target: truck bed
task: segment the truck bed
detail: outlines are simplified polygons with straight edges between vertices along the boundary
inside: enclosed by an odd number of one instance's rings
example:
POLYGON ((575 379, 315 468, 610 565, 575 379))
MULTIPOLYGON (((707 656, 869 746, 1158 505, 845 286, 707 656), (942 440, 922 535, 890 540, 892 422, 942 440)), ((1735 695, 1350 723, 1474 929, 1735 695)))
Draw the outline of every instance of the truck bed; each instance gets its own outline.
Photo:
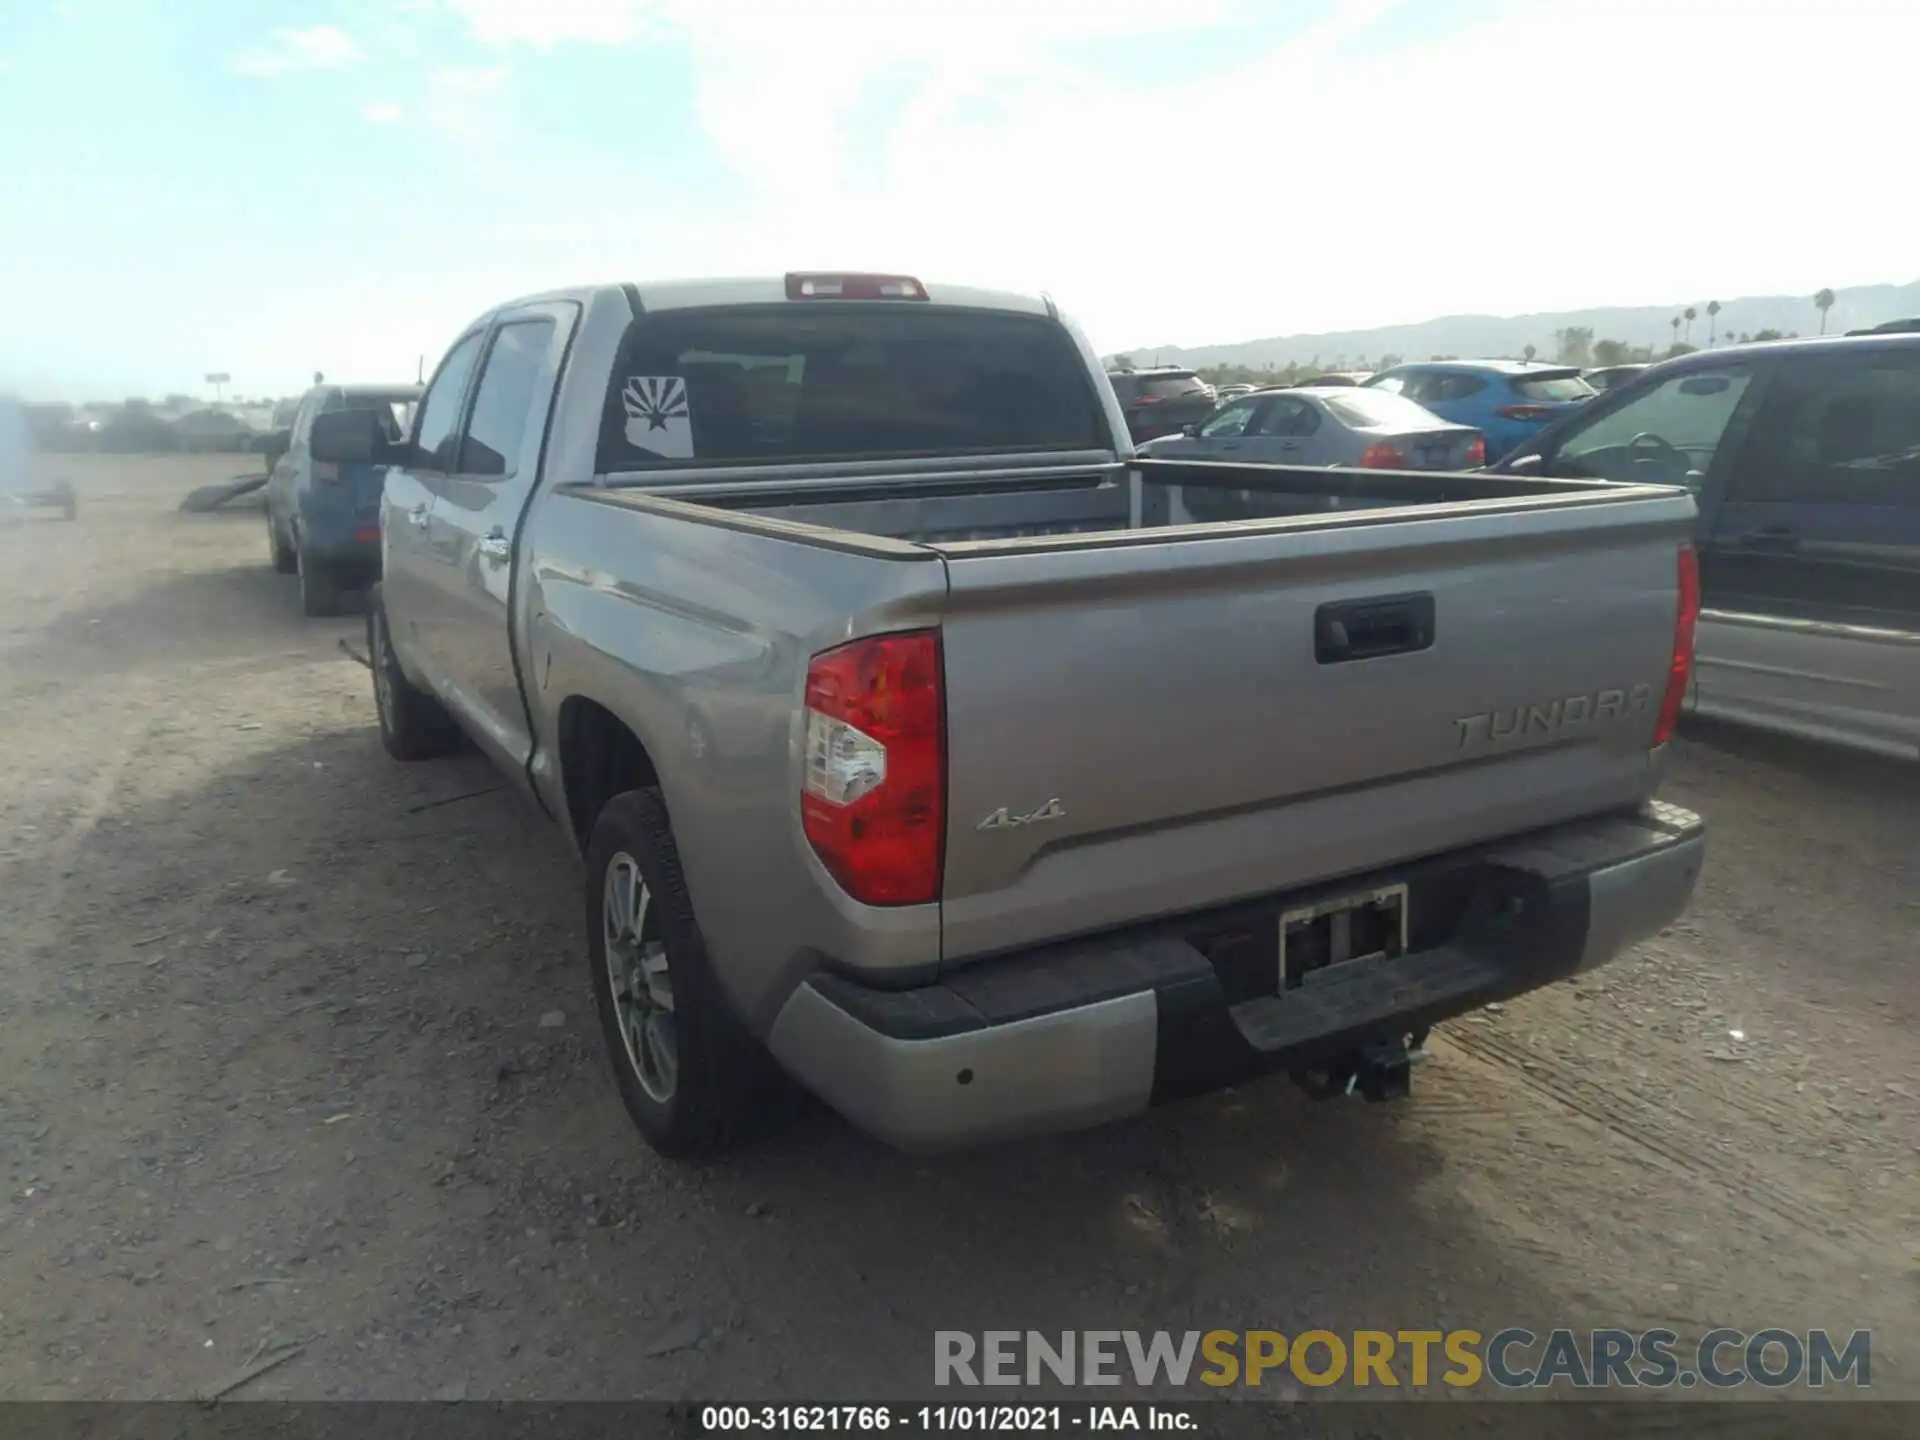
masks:
POLYGON ((833 626, 794 636, 803 653, 865 630, 937 623, 944 659, 948 790, 940 950, 947 963, 1299 886, 1643 802, 1658 780, 1651 746, 1673 652, 1679 551, 1689 537, 1694 503, 1680 489, 1477 474, 1415 474, 1156 461, 1119 464, 1106 462, 930 470, 704 478, 700 485, 575 490, 583 498, 649 515, 642 545, 664 577, 673 552, 701 569, 700 592, 736 635, 786 630, 811 606, 833 626), (831 601, 858 572, 866 592, 902 596, 852 616, 831 601), (985 823, 1000 812, 1045 817, 1010 829, 985 823), (762 596, 780 575, 781 611, 762 596))
POLYGON ((776 481, 715 476, 695 484, 649 484, 646 493, 793 524, 939 547, 1102 535, 1116 538, 1169 527, 1255 521, 1290 521, 1318 527, 1442 507, 1469 506, 1476 510, 1581 503, 1647 487, 1478 473, 1397 472, 1149 460, 1120 464, 1104 458, 1083 467, 1002 465, 969 473, 950 468, 922 474, 898 467, 869 475, 799 466, 776 481))

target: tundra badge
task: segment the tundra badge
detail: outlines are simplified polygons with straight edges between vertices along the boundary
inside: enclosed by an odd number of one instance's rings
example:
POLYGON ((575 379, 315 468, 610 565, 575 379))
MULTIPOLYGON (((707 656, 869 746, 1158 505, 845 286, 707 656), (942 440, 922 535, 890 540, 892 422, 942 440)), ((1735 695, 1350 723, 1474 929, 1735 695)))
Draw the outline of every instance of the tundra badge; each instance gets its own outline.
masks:
POLYGON ((1644 683, 1625 688, 1611 689, 1509 707, 1458 718, 1453 722, 1460 750, 1477 743, 1501 743, 1530 738, 1554 738, 1586 730, 1594 725, 1645 715, 1651 700, 1651 686, 1644 683))
POLYGON ((1064 818, 1067 812, 1058 797, 1033 810, 1025 812, 1015 812, 1004 806, 993 812, 977 825, 976 830, 983 832, 1002 831, 1036 823, 1064 818))

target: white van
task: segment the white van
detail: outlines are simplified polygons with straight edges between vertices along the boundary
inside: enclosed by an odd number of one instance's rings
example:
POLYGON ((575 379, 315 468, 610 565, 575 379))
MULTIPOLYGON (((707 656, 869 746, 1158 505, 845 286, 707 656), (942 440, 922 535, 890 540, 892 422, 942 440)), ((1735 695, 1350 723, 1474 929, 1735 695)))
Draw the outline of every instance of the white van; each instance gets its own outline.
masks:
POLYGON ((44 506, 60 509, 67 520, 77 516, 77 499, 70 484, 62 483, 49 487, 40 486, 35 481, 34 462, 24 411, 16 401, 0 395, 0 511, 13 518, 29 507, 44 506))

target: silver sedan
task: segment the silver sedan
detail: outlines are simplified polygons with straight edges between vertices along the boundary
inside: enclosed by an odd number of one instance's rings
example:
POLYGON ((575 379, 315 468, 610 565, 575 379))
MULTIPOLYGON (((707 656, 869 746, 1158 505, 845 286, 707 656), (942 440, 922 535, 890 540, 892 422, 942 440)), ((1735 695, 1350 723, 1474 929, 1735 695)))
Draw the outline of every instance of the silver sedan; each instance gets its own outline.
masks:
POLYGON ((1479 429, 1443 421, 1417 404, 1387 391, 1326 385, 1259 392, 1227 401, 1207 419, 1181 433, 1153 439, 1140 446, 1140 454, 1156 458, 1262 462, 1311 466, 1341 466, 1403 470, 1461 470, 1486 464, 1485 441, 1479 429))

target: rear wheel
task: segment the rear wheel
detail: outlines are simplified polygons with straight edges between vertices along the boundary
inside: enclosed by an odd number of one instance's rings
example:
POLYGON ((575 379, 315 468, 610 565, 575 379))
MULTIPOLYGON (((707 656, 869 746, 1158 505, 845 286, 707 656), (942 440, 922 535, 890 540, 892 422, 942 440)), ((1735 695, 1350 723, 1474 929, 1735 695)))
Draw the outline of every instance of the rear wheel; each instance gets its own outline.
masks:
POLYGON ((311 618, 334 616, 341 613, 344 601, 344 590, 335 573, 322 562, 313 559, 302 549, 295 552, 303 614, 311 618))
POLYGON ((713 1154, 735 1147, 784 1110, 778 1071, 738 1019, 713 973, 690 901, 664 802, 656 787, 618 794, 601 812, 588 847, 584 897, 592 984, 619 1091, 630 1117, 654 1150, 673 1159, 713 1154))
POLYGON ((458 745, 459 733, 453 721, 436 699, 414 685, 401 670, 391 644, 383 609, 376 591, 368 608, 367 625, 368 654, 383 747, 391 757, 406 762, 433 758, 450 752, 458 745))

